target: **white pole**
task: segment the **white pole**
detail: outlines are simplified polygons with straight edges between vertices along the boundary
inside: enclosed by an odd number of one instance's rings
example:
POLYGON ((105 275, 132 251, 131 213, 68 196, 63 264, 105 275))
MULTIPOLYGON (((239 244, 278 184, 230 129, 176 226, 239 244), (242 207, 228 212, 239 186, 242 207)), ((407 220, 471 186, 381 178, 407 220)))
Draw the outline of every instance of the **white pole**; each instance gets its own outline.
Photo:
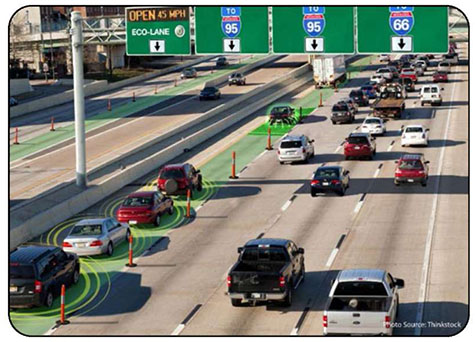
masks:
POLYGON ((71 29, 72 39, 74 92, 75 129, 76 149, 76 184, 80 187, 86 187, 86 164, 85 141, 85 111, 84 107, 83 72, 83 47, 82 24, 82 19, 79 11, 71 12, 71 29))

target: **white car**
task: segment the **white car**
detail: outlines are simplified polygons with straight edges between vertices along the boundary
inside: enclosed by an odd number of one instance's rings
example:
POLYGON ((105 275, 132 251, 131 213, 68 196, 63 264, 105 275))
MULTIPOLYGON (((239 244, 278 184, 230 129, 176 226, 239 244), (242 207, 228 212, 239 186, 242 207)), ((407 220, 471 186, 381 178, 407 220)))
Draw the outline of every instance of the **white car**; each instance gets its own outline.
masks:
POLYGON ((379 61, 382 62, 389 62, 390 60, 390 56, 386 54, 381 54, 379 57, 379 61))
POLYGON ((375 74, 371 76, 370 81, 375 82, 380 85, 384 84, 386 81, 384 77, 380 74, 375 74))
POLYGON ((437 71, 441 71, 445 72, 450 73, 450 69, 451 65, 450 63, 446 61, 443 61, 438 64, 437 71))
POLYGON ((425 72, 425 70, 426 70, 428 66, 427 62, 423 59, 418 59, 413 63, 416 64, 421 64, 425 72))
POLYGON ((380 74, 381 75, 387 80, 392 80, 394 75, 393 75, 392 71, 388 68, 379 68, 376 72, 376 74, 380 74))
POLYGON ((424 71, 425 69, 423 65, 424 61, 418 61, 412 64, 411 63, 411 67, 416 71, 417 76, 422 76, 424 75, 424 71))
POLYGON ((284 162, 290 162, 299 161, 308 162, 311 157, 313 157, 315 152, 313 144, 314 140, 310 140, 307 136, 303 135, 295 136, 287 135, 281 140, 277 153, 280 164, 284 164, 284 162))
POLYGON ((401 140, 401 147, 408 146, 419 145, 428 146, 429 136, 429 129, 424 127, 423 125, 409 125, 404 128, 402 133, 401 140))
POLYGON ((440 106, 442 103, 442 99, 441 90, 443 90, 443 88, 439 88, 439 86, 435 84, 430 84, 432 85, 425 85, 421 87, 420 95, 421 101, 421 106, 424 106, 425 103, 429 103, 432 105, 436 105, 440 106))
POLYGON ((361 127, 361 131, 362 133, 366 133, 374 135, 381 135, 385 134, 386 130, 386 127, 383 119, 382 118, 369 116, 364 121, 361 127))

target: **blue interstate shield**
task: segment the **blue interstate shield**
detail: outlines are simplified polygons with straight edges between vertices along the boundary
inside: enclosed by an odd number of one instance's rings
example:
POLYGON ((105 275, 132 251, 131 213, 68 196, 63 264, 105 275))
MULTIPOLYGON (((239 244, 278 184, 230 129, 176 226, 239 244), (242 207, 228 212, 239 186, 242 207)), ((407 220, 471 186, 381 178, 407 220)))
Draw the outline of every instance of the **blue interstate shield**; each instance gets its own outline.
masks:
POLYGON ((222 30, 225 35, 230 38, 233 38, 237 36, 240 32, 241 28, 241 24, 240 17, 238 16, 225 16, 227 17, 222 17, 222 30))
POLYGON ((305 31, 308 35, 312 37, 316 37, 320 35, 323 31, 325 27, 325 19, 323 14, 309 14, 303 16, 303 27, 305 31))
POLYGON ((412 29, 414 25, 414 17, 412 11, 406 11, 402 12, 390 12, 389 24, 393 32, 398 35, 401 36, 407 35, 412 29))

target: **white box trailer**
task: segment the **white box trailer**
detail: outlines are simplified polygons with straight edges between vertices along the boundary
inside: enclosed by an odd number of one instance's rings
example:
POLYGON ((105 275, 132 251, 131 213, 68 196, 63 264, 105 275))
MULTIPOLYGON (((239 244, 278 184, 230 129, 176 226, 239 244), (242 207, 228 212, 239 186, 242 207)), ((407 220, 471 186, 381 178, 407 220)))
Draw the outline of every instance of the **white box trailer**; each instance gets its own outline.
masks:
POLYGON ((343 55, 329 55, 325 56, 314 56, 312 63, 315 85, 317 87, 330 86, 334 86, 336 82, 343 82, 346 77, 346 70, 345 61, 346 57, 343 55))

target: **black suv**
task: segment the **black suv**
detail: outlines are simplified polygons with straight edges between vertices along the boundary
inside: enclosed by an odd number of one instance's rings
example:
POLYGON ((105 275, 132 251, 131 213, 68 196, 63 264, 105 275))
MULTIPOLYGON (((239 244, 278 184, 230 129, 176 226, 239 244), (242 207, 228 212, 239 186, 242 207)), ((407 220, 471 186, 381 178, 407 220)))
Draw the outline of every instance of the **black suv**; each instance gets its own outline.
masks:
POLYGON ((18 247, 10 253, 9 262, 9 297, 10 307, 27 307, 44 305, 48 307, 52 306, 55 295, 59 294, 62 284, 68 285, 75 284, 79 281, 80 271, 79 259, 76 254, 64 252, 61 248, 55 246, 33 245, 27 245, 18 247))
POLYGON ((367 106, 369 105, 369 101, 368 97, 364 94, 362 90, 352 90, 349 95, 349 97, 353 99, 359 106, 367 106))

